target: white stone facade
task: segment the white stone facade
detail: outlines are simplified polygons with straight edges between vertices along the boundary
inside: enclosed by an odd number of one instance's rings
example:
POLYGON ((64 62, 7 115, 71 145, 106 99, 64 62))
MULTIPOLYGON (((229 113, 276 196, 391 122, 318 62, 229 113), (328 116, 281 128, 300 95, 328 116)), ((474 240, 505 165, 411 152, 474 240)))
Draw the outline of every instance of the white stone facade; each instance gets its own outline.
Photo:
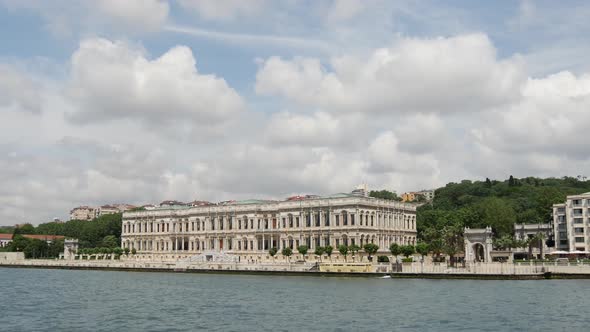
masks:
POLYGON ((553 205, 553 230, 555 237, 555 248, 559 251, 567 251, 571 253, 575 253, 586 254, 590 252, 590 192, 585 194, 568 196, 565 203, 553 205))
POLYGON ((237 255, 268 255, 269 248, 277 248, 280 256, 281 249, 291 247, 296 254, 298 245, 307 245, 311 254, 316 247, 331 245, 336 256, 338 246, 355 244, 361 246, 369 242, 378 244, 381 252, 388 252, 390 243, 407 244, 416 244, 416 205, 347 194, 338 194, 332 196, 292 201, 252 201, 236 202, 231 204, 194 207, 161 208, 156 210, 127 212, 123 213, 122 248, 136 249, 137 254, 155 258, 183 258, 207 251, 221 251, 237 255))
POLYGON ((75 208, 70 211, 70 220, 91 220, 97 217, 98 211, 97 209, 92 207, 86 206, 81 206, 75 208))

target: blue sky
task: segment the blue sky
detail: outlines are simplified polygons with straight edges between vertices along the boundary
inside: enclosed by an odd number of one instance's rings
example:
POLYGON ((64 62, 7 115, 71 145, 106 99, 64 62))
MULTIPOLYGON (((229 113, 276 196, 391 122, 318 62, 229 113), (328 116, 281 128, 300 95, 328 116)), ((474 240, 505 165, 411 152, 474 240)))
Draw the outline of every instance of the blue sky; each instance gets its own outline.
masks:
POLYGON ((438 187, 450 181, 515 176, 544 176, 583 175, 590 165, 584 144, 570 134, 584 132, 590 123, 590 64, 589 60, 590 6, 586 1, 442 1, 326 0, 322 1, 218 0, 110 0, 82 1, 0 0, 0 177, 5 184, 0 190, 0 224, 47 221, 53 217, 65 218, 72 206, 114 203, 156 203, 166 199, 215 201, 236 198, 282 198, 290 194, 343 192, 364 181, 373 189, 404 191, 438 187))

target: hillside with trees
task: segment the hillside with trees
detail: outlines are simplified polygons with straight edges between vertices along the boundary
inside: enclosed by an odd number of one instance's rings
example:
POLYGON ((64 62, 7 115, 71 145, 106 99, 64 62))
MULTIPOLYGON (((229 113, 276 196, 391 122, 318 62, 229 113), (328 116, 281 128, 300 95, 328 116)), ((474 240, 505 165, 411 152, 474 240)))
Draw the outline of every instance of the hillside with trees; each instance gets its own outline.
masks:
POLYGON ((547 179, 530 177, 518 179, 511 176, 506 181, 497 181, 488 179, 474 182, 467 180, 457 183, 450 183, 443 187, 436 190, 435 197, 433 201, 419 207, 417 213, 417 225, 419 237, 428 242, 435 241, 443 235, 444 231, 451 228, 460 229, 464 227, 479 228, 491 226, 497 237, 512 235, 514 223, 547 223, 551 221, 552 205, 556 203, 564 202, 567 195, 581 194, 590 191, 590 182, 584 177, 545 178, 547 179))

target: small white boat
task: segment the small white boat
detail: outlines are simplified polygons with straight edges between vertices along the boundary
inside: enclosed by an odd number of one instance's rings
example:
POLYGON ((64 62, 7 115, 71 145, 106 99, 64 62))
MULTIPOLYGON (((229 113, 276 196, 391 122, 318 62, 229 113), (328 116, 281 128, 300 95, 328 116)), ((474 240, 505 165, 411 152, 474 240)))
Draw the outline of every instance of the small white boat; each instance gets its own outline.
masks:
POLYGON ((390 275, 386 275, 379 278, 380 279, 389 279, 392 277, 390 275))

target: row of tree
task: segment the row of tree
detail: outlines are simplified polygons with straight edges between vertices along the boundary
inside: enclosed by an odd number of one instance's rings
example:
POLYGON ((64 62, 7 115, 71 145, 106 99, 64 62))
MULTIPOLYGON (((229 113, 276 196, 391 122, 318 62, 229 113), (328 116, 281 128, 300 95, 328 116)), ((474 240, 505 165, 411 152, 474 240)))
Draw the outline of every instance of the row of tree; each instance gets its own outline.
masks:
MULTIPOLYGON (((403 254, 407 258, 415 253, 425 256, 428 255, 430 249, 429 245, 423 242, 419 242, 416 246, 412 245, 399 245, 395 243, 392 243, 389 248, 392 255, 396 257, 403 254)), ((339 245, 337 249, 340 254, 345 257, 345 261, 350 253, 354 255, 362 250, 368 254, 369 260, 372 260, 372 256, 378 252, 379 246, 372 243, 367 243, 362 248, 359 246, 354 244, 350 245, 339 245)), ((315 248, 314 254, 320 257, 325 254, 330 257, 332 255, 334 248, 328 245, 324 247, 320 246, 315 248)), ((299 254, 303 255, 304 259, 310 248, 306 245, 301 245, 296 248, 299 254)), ((293 255, 293 251, 289 246, 282 249, 281 254, 286 257, 289 257, 293 255)), ((269 251, 270 256, 274 257, 278 252, 277 248, 272 247, 269 251)))
POLYGON ((25 254, 25 258, 57 258, 64 249, 64 239, 59 239, 54 241, 50 244, 43 240, 27 238, 19 234, 13 236, 12 241, 6 247, 0 248, 0 251, 13 252, 22 252, 25 254))
POLYGON ((72 220, 65 222, 50 222, 41 224, 36 227, 30 224, 23 225, 14 229, 13 234, 30 234, 53 235, 62 235, 68 238, 74 238, 79 240, 79 244, 81 248, 87 248, 106 247, 110 248, 120 246, 120 241, 122 222, 122 213, 110 214, 101 216, 91 221, 81 220, 72 220))
MULTIPOLYGON (((579 194, 590 191, 590 182, 584 178, 565 177, 560 179, 552 178, 539 178, 529 177, 519 179, 512 176, 504 181, 485 179, 485 181, 473 181, 465 180, 459 183, 450 183, 443 187, 436 190, 434 201, 417 208, 417 225, 419 238, 431 244, 433 240, 439 241, 438 247, 451 230, 454 234, 456 228, 480 228, 491 226, 497 238, 514 234, 514 223, 548 223, 552 219, 552 204, 564 202, 568 195, 579 194)), ((447 245, 453 246, 453 241, 447 241, 447 245)), ((447 251, 453 251, 451 247, 447 251)))
POLYGON ((114 255, 116 259, 122 255, 122 254, 129 255, 130 253, 134 255, 136 254, 136 249, 131 249, 127 248, 123 249, 119 247, 102 247, 98 248, 81 248, 75 253, 81 256, 105 256, 114 255))

